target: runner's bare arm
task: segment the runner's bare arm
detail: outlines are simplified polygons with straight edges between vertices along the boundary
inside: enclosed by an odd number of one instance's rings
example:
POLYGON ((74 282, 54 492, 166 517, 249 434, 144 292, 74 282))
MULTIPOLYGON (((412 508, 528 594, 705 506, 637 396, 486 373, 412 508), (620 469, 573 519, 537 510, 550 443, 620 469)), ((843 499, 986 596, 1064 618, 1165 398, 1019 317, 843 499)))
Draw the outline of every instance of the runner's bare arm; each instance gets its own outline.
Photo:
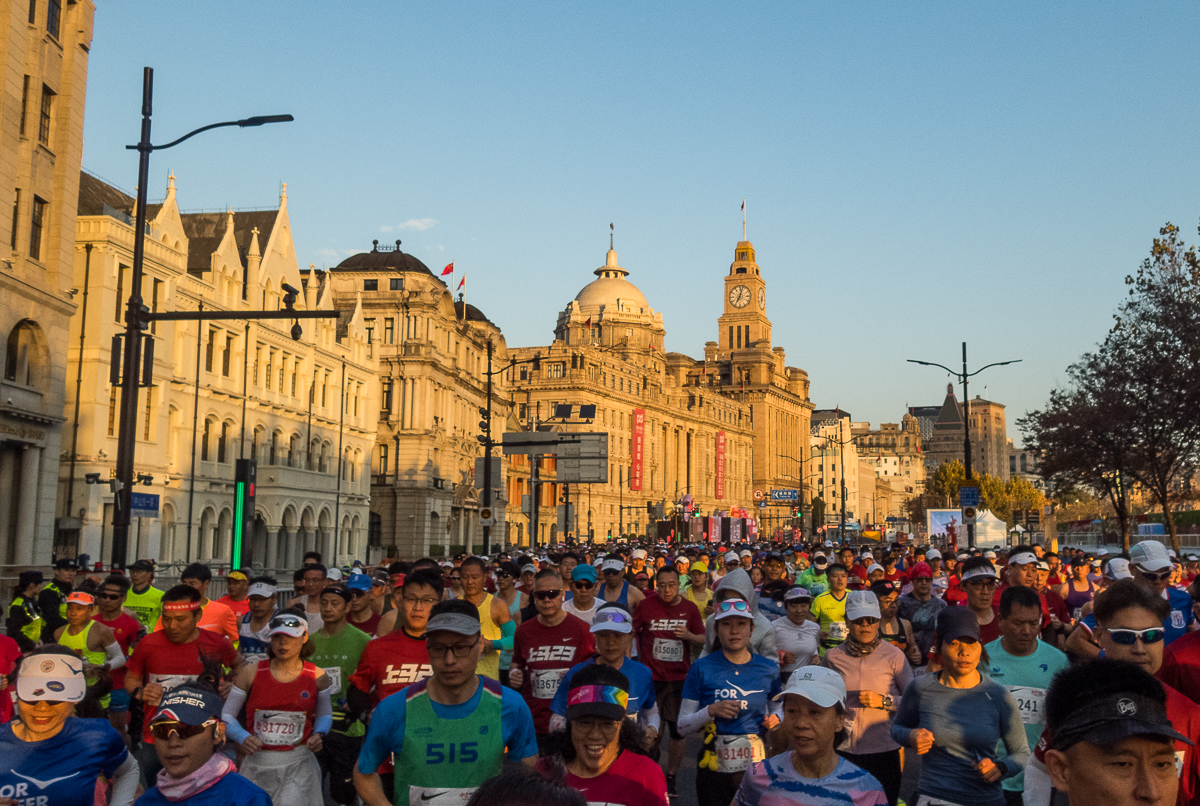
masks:
POLYGON ((376 772, 365 774, 361 772, 356 761, 353 771, 353 781, 358 794, 366 806, 392 806, 391 800, 385 793, 381 778, 376 772))

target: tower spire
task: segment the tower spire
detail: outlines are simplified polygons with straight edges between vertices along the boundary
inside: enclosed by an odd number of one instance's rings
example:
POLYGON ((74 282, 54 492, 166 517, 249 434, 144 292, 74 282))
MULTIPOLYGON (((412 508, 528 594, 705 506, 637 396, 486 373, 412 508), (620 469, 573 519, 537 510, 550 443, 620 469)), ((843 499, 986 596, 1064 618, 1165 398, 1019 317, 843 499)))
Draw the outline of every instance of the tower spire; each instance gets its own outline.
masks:
POLYGON ((614 249, 613 241, 614 233, 614 225, 610 221, 610 251, 614 249))

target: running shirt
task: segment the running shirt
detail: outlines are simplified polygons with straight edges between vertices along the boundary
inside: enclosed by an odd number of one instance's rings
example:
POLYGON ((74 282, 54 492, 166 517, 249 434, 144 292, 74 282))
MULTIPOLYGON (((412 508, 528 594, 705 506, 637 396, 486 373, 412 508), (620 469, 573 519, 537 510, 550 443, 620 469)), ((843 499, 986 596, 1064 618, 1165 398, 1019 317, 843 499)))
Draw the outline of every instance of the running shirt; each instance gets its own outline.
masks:
MULTIPOLYGON (((139 621, 128 613, 122 611, 117 618, 111 621, 105 620, 99 612, 93 616, 93 620, 111 629, 126 658, 130 655, 133 645, 145 635, 146 631, 139 621)), ((124 667, 110 671, 113 690, 123 690, 126 671, 124 667)))
POLYGON ((589 625, 592 623, 595 613, 601 602, 598 598, 593 598, 591 607, 587 609, 583 609, 579 607, 574 599, 568 600, 563 603, 562 609, 568 613, 580 619, 589 625))
MULTIPOLYGON (((228 607, 216 601, 210 600, 207 604, 203 605, 201 618, 198 626, 203 630, 206 630, 226 636, 232 644, 236 645, 239 638, 239 626, 238 619, 228 607)), ((161 614, 154 627, 153 631, 158 632, 162 630, 161 614)))
POLYGON ((434 702, 427 695, 424 681, 414 686, 408 696, 389 697, 374 712, 358 761, 359 770, 375 770, 395 753, 398 767, 414 756, 420 766, 419 778, 409 777, 405 786, 399 772, 396 777, 395 806, 409 806, 411 793, 410 786, 437 788, 457 788, 465 778, 462 762, 471 763, 482 775, 478 782, 461 787, 477 786, 496 769, 493 759, 480 754, 478 745, 471 747, 472 742, 484 742, 496 720, 482 722, 480 710, 485 692, 490 701, 485 713, 489 716, 497 710, 490 705, 499 700, 500 745, 514 761, 537 756, 538 750, 532 720, 528 707, 517 692, 481 675, 480 684, 470 699, 460 705, 445 705, 434 702), (449 723, 469 721, 476 728, 470 742, 460 742, 457 737, 466 733, 449 723), (461 768, 429 785, 424 783, 426 772, 450 771, 451 765, 461 768), (413 714, 414 724, 410 731, 408 723, 410 702, 418 703, 421 711, 413 714), (408 745, 418 743, 417 753, 407 753, 408 745), (451 762, 451 744, 455 755, 451 762))
POLYGON ((217 599, 217 602, 227 607, 239 618, 249 613, 249 605, 248 598, 244 598, 240 601, 232 599, 228 594, 217 599))
MULTIPOLYGON (((263 789, 236 772, 230 772, 213 785, 187 798, 185 802, 189 806, 229 806, 234 803, 238 806, 272 806, 272 799, 263 789)), ((144 793, 136 802, 137 806, 172 806, 180 801, 168 800, 155 786, 144 793)))
MULTIPOLYGON (((624 749, 605 772, 592 778, 581 778, 567 770, 565 781, 566 785, 582 792, 588 803, 606 806, 668 806, 666 779, 661 767, 649 758, 624 749)), ((550 776, 552 766, 549 758, 539 759, 538 770, 544 775, 550 776)))
MULTIPOLYGON (((653 708, 656 704, 654 681, 650 669, 641 663, 625 657, 619 670, 629 681, 628 701, 626 711, 627 717, 636 720, 640 711, 653 708)), ((551 710, 553 714, 565 717, 567 712, 567 703, 571 680, 581 669, 596 663, 597 659, 593 658, 572 667, 563 678, 551 703, 551 710)))
POLYGON ((111 778, 129 755, 122 738, 107 720, 82 718, 71 716, 57 735, 43 741, 25 742, 14 735, 12 721, 0 726, 0 758, 4 759, 0 769, 0 797, 12 798, 22 806, 93 806, 96 777, 111 778))
POLYGON ((563 621, 549 628, 536 618, 521 624, 517 629, 514 640, 512 668, 523 670, 524 676, 521 693, 529 707, 537 734, 548 735, 552 701, 564 676, 571 667, 594 652, 594 641, 588 625, 574 615, 564 614, 563 621))
POLYGON ((313 663, 305 661, 298 678, 286 683, 276 679, 270 669, 270 660, 263 660, 258 663, 251 689, 245 704, 247 726, 252 734, 263 743, 262 751, 287 751, 304 744, 311 734, 317 699, 317 677, 320 671, 313 663))
POLYGON ((781 672, 788 673, 803 665, 807 665, 813 656, 818 653, 818 647, 820 627, 814 622, 806 620, 798 626, 785 616, 772 622, 772 627, 775 637, 775 644, 781 658, 781 672), (789 652, 796 654, 796 662, 789 664, 782 664, 782 655, 789 652))
MULTIPOLYGON (((7 676, 13 673, 22 654, 21 648, 16 641, 8 636, 0 636, 0 675, 7 676)), ((0 723, 8 722, 12 715, 14 706, 13 698, 4 694, 0 694, 0 723)))
POLYGON ((307 659, 325 672, 330 681, 330 693, 333 709, 333 724, 332 731, 352 737, 365 735, 365 728, 359 720, 351 721, 347 709, 347 688, 351 677, 356 670, 364 650, 371 640, 367 634, 349 624, 334 636, 327 636, 319 632, 309 636, 316 651, 307 659))
MULTIPOLYGON (((502 637, 501 627, 494 623, 491 617, 492 594, 486 593, 482 602, 477 607, 481 624, 481 636, 494 642, 499 642, 502 637)), ((499 650, 493 649, 486 653, 482 653, 477 663, 477 673, 482 674, 494 679, 499 679, 499 650)), ((532 596, 530 596, 532 605, 532 596)))
POLYGON ((382 613, 376 613, 372 610, 370 616, 365 622, 355 622, 350 617, 350 613, 347 614, 347 622, 352 626, 356 628, 370 637, 375 637, 378 626, 382 618, 382 613))
POLYGON ((133 588, 127 593, 124 607, 134 614, 135 618, 144 626, 147 632, 153 631, 161 615, 163 591, 151 586, 139 593, 133 588))
POLYGON ((247 662, 256 662, 267 658, 270 644, 269 635, 271 618, 267 620, 259 630, 252 629, 252 614, 248 612, 241 619, 239 625, 239 644, 238 648, 247 662))
POLYGON ((733 802, 734 806, 794 806, 799 803, 809 806, 887 806, 888 800, 879 781, 844 758, 839 758, 837 765, 829 775, 820 779, 804 779, 794 770, 790 750, 782 754, 753 764, 745 774, 733 802))
POLYGON ((371 694, 372 705, 376 706, 384 699, 412 683, 422 680, 433 674, 424 637, 412 638, 403 627, 380 638, 373 639, 364 647, 355 670, 348 681, 364 692, 371 694))
POLYGON ((683 685, 682 699, 697 701, 702 709, 717 701, 730 700, 742 700, 743 707, 735 719, 718 718, 714 719, 717 735, 736 735, 757 734, 763 731, 762 722, 767 716, 770 702, 781 690, 779 667, 774 662, 756 654, 752 654, 749 663, 739 665, 729 661, 723 652, 719 651, 701 658, 691 666, 683 685))
MULTIPOLYGON (((194 680, 205 670, 200 656, 213 659, 225 667, 232 668, 238 659, 238 653, 226 637, 206 630, 199 630, 195 641, 175 645, 161 630, 152 633, 139 641, 126 665, 127 672, 142 684, 157 683, 166 690, 194 680)), ((143 740, 150 744, 155 743, 148 727, 159 709, 146 703, 143 730, 143 740)))
POLYGON ((710 587, 706 587, 703 593, 698 595, 694 588, 690 584, 684 593, 684 597, 696 605, 698 610, 702 615, 709 602, 711 601, 713 594, 713 589, 710 587))
MULTIPOLYGON (((1016 702, 1024 727, 1030 748, 1037 744, 1045 725, 1045 694, 1054 675, 1069 665, 1065 653, 1038 639, 1034 653, 1027 656, 1013 656, 1003 648, 1002 641, 998 639, 984 646, 991 661, 990 666, 980 665, 980 671, 984 672, 993 680, 1006 688, 1016 702)), ((1014 776, 1002 780, 1002 787, 1007 791, 1024 792, 1024 771, 1014 776)))
POLYGON ((633 625, 638 647, 638 656, 650 669, 656 681, 676 681, 685 679, 692 663, 689 642, 676 636, 675 630, 680 626, 693 635, 704 635, 705 626, 697 606, 682 596, 676 604, 667 604, 656 594, 642 600, 635 611, 633 625))
POLYGON ((822 655, 831 647, 840 645, 846 638, 848 634, 845 612, 845 604, 848 593, 844 590, 840 598, 836 596, 829 590, 815 597, 810 609, 813 616, 819 620, 820 626, 820 631, 825 633, 825 637, 820 640, 821 647, 820 651, 822 655))
POLYGON ((1085 579, 1086 589, 1081 592, 1075 588, 1075 580, 1071 579, 1067 584, 1067 595, 1064 602, 1071 614, 1072 619, 1077 620, 1081 618, 1084 605, 1093 600, 1097 586, 1089 579, 1085 579))

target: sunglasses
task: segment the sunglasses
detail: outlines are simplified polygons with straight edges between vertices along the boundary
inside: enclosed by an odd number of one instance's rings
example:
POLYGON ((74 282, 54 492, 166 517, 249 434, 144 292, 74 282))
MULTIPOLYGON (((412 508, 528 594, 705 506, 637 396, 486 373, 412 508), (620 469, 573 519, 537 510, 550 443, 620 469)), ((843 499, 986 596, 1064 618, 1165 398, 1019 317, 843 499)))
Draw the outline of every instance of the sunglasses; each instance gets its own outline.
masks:
POLYGON ((1164 640, 1165 630, 1161 628, 1149 628, 1144 630, 1121 629, 1114 629, 1107 631, 1114 642, 1120 645, 1131 646, 1140 638, 1144 644, 1155 644, 1164 640))
POLYGON ((552 600, 557 598, 564 592, 560 589, 550 590, 536 591, 534 594, 537 599, 544 601, 552 600))
POLYGON ((632 616, 621 611, 617 610, 604 610, 596 615, 595 619, 595 623, 615 623, 620 624, 633 622, 632 616))
POLYGON ((496 570, 496 576, 500 578, 512 578, 514 575, 506 571, 496 570))
POLYGON ((99 599, 108 600, 116 600, 121 598, 121 594, 107 593, 101 593, 97 595, 99 599))
POLYGON ((870 626, 878 623, 881 619, 874 617, 866 616, 851 620, 852 623, 858 626, 870 626))
POLYGON ((165 721, 152 724, 149 731, 156 740, 167 741, 172 733, 176 733, 181 739, 190 739, 205 732, 209 725, 214 724, 214 720, 209 720, 200 725, 190 725, 175 721, 165 721))
POLYGON ((1153 573, 1144 571, 1139 568, 1142 577, 1148 581, 1153 582, 1169 579, 1173 572, 1169 571, 1157 573, 1153 573))
POLYGON ((731 599, 718 603, 717 608, 717 612, 723 614, 733 611, 750 614, 750 606, 746 601, 737 599, 731 599))
POLYGON ((577 580, 572 583, 572 587, 576 589, 589 589, 593 586, 592 582, 585 580, 577 580))
POLYGON ((298 628, 308 629, 308 623, 296 616, 290 615, 278 616, 272 619, 269 624, 269 629, 275 629, 279 627, 298 628))

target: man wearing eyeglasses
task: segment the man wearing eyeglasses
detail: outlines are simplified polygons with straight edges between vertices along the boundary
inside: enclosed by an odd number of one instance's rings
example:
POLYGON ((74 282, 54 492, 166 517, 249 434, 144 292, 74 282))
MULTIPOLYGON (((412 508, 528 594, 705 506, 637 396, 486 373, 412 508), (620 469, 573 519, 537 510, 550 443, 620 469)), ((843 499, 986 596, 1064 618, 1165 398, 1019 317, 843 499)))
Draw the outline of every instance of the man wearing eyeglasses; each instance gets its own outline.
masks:
MULTIPOLYGON (((1037 592, 1026 586, 1009 587, 1001 597, 999 617, 1001 637, 985 646, 991 664, 981 663, 979 668, 993 680, 1006 687, 1016 702, 1030 747, 1036 745, 1042 733, 1045 720, 1045 694, 1055 674, 1068 666, 1066 654, 1040 639, 1041 605, 1037 592)), ((1023 773, 1003 780, 1002 785, 1008 802, 1020 803, 1024 785, 1023 773)))
POLYGON ((521 624, 516 631, 509 685, 520 691, 529 707, 540 746, 550 731, 551 704, 562 679, 571 667, 591 655, 594 650, 594 643, 588 624, 563 610, 563 581, 555 569, 539 571, 535 579, 533 596, 538 616, 521 624))
MULTIPOLYGON (((1093 614, 1097 624, 1094 634, 1106 658, 1127 661, 1158 677, 1166 693, 1166 713, 1175 730, 1193 742, 1200 742, 1200 706, 1173 687, 1174 674, 1163 668, 1165 633, 1164 622, 1170 618, 1169 604, 1151 588, 1134 580, 1118 580, 1096 599, 1093 614)), ((1194 803, 1200 796, 1200 753, 1196 747, 1176 740, 1176 769, 1179 775, 1178 805, 1194 803)), ((1043 761, 1046 751, 1054 749, 1052 737, 1044 735, 1026 768, 1025 781, 1026 803, 1049 803, 1050 780, 1043 761), (1030 793, 1040 793, 1030 801, 1030 793)))
POLYGON ((530 711, 518 693, 476 672, 481 646, 481 626, 477 609, 461 599, 438 603, 431 611, 426 636, 433 676, 412 685, 406 696, 387 698, 375 711, 353 776, 357 791, 367 806, 406 806, 413 802, 433 806, 465 803, 475 788, 502 771, 505 754, 531 768, 536 761, 537 748, 530 711), (380 777, 374 772, 389 755, 394 756, 396 769, 391 801, 380 777))

